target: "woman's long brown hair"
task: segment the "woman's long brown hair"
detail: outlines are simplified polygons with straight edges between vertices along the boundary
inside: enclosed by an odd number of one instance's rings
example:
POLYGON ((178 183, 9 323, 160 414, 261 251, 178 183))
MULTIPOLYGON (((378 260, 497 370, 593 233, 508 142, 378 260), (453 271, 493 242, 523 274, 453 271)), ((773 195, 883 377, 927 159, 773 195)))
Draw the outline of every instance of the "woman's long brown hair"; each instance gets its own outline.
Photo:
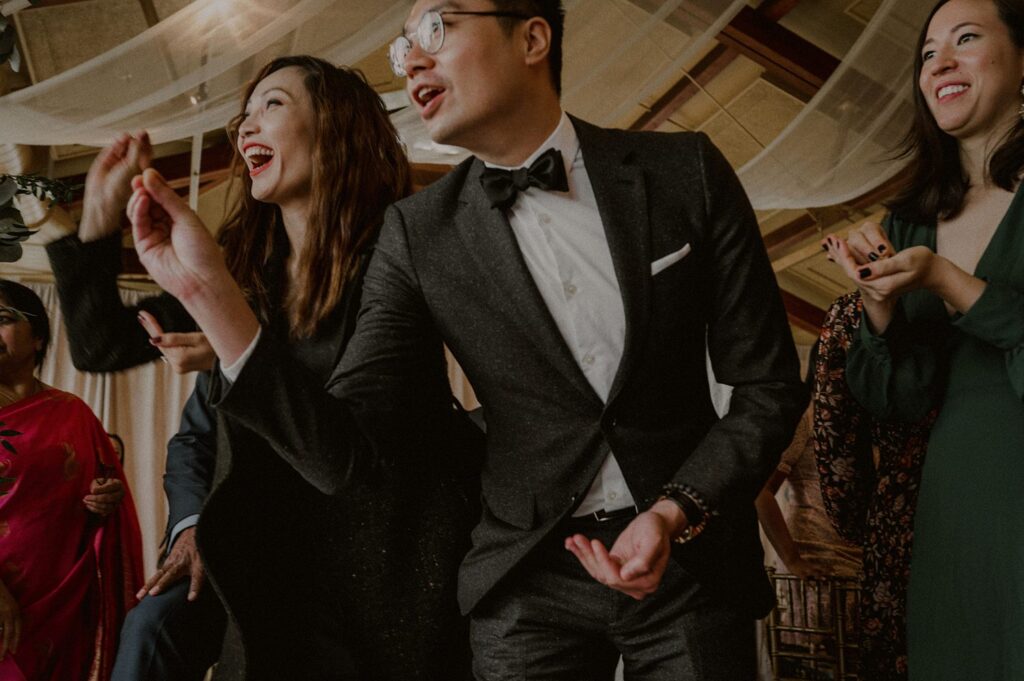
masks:
MULTIPOLYGON (((243 108, 259 82, 271 73, 293 65, 303 70, 315 117, 315 136, 311 198, 305 243, 294 271, 298 273, 287 289, 283 300, 272 300, 273 282, 267 281, 267 271, 285 271, 283 264, 289 254, 279 207, 252 199, 252 182, 236 144, 232 175, 242 179, 242 190, 218 236, 229 269, 265 323, 277 305, 286 309, 291 337, 311 337, 339 303, 346 285, 358 274, 362 254, 375 239, 387 206, 411 192, 410 168, 396 131, 382 102, 360 72, 308 56, 289 56, 276 59, 264 66, 244 91, 243 108)), ((241 112, 227 126, 230 139, 235 142, 242 119, 241 112)))

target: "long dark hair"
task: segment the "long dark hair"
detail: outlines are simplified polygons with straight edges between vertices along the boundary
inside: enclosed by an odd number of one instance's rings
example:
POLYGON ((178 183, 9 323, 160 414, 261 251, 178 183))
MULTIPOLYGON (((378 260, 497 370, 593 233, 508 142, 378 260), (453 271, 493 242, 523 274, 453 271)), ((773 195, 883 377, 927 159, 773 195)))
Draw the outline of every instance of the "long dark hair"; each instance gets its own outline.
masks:
MULTIPOLYGON (((311 337, 339 303, 346 284, 358 273, 360 258, 379 230, 386 206, 411 193, 411 174, 406 156, 383 103, 358 70, 333 65, 312 56, 286 56, 267 63, 247 87, 242 102, 243 109, 258 83, 270 74, 290 66, 301 68, 315 114, 315 136, 311 201, 304 248, 298 255, 297 279, 289 286, 285 300, 273 300, 273 284, 266 275, 288 256, 288 248, 279 207, 252 199, 251 182, 236 144, 232 171, 243 183, 238 199, 219 235, 229 269, 265 321, 276 304, 287 310, 292 337, 311 337)), ((235 141, 243 118, 241 113, 228 124, 229 139, 235 141)))
MULTIPOLYGON (((962 164, 957 140, 939 128, 918 85, 923 67, 922 50, 932 18, 950 0, 940 0, 931 11, 918 38, 915 55, 913 87, 914 119, 901 144, 897 158, 907 158, 908 180, 900 192, 888 205, 894 213, 914 222, 932 223, 940 219, 950 219, 960 214, 970 183, 962 164)), ((1018 120, 1001 142, 989 161, 988 174, 996 185, 1007 191, 1013 191, 1024 171, 1024 120, 1018 120)), ((1024 0, 992 0, 1015 45, 1024 51, 1024 0)))
POLYGON ((41 341, 40 349, 35 353, 35 366, 39 367, 46 355, 51 338, 51 328, 46 309, 42 301, 36 293, 22 284, 6 279, 0 279, 0 299, 9 306, 25 313, 34 338, 41 341))

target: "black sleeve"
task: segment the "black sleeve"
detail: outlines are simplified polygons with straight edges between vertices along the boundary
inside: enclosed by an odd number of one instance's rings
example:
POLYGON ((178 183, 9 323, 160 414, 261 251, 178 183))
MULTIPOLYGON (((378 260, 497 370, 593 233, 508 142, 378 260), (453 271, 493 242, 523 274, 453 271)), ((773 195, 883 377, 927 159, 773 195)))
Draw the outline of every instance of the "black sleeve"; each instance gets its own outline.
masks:
POLYGON ((157 359, 160 355, 159 350, 148 343, 148 335, 136 318, 140 310, 152 313, 166 331, 195 331, 195 323, 177 300, 164 292, 144 300, 137 306, 127 306, 122 303, 117 287, 117 277, 121 270, 120 235, 86 243, 81 242, 75 234, 48 244, 47 251, 55 277, 58 295, 68 334, 72 359, 76 368, 83 371, 106 372, 122 370, 157 359))
POLYGON ((404 224, 396 208, 390 208, 365 278, 358 323, 339 363, 326 385, 292 357, 286 344, 265 331, 235 382, 229 385, 219 371, 214 373, 211 397, 215 408, 261 436, 278 454, 321 491, 332 493, 376 468, 395 464, 396 457, 417 456, 421 461, 443 451, 446 461, 431 460, 432 466, 447 465, 463 451, 446 436, 462 429, 465 415, 453 406, 440 337, 434 328, 415 276, 404 233, 404 224))
POLYGON ((674 477, 672 483, 698 496, 705 512, 715 512, 725 504, 751 504, 778 463, 780 455, 792 439, 795 427, 807 404, 807 395, 799 376, 799 364, 781 296, 752 209, 740 183, 726 160, 703 134, 698 146, 702 166, 707 246, 710 250, 711 310, 707 333, 708 350, 716 380, 733 387, 729 412, 714 425, 674 477))

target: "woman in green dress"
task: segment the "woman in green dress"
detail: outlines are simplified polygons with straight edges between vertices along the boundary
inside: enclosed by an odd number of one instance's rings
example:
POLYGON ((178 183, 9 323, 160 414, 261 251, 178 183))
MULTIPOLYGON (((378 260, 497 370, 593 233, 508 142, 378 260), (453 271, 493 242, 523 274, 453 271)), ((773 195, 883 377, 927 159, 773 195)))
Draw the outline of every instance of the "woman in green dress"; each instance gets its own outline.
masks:
POLYGON ((940 412, 929 439, 915 521, 908 604, 909 675, 912 681, 1007 681, 1024 679, 1024 458, 1024 192, 1020 189, 1024 158, 1024 0, 944 0, 935 7, 920 37, 915 67, 915 121, 906 143, 910 182, 892 204, 885 226, 867 223, 844 238, 828 237, 822 245, 855 283, 863 296, 864 317, 859 336, 849 348, 846 377, 852 394, 879 419, 915 421, 937 406, 940 412))

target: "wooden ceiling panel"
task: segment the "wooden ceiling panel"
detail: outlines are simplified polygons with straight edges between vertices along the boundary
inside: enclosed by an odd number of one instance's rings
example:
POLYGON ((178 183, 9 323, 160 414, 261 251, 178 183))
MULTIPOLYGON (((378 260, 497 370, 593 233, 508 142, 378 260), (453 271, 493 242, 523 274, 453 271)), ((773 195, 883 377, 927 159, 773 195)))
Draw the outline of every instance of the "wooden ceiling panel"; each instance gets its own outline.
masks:
POLYGON ((765 146, 777 137, 801 111, 803 107, 802 102, 762 79, 758 79, 729 104, 727 109, 753 137, 765 146))
POLYGON ((727 105, 742 94, 762 76, 764 70, 755 63, 741 56, 737 56, 726 64, 716 78, 705 85, 703 91, 697 91, 685 101, 684 105, 669 114, 668 120, 681 128, 690 130, 697 129, 711 118, 720 112, 722 107, 727 105))

